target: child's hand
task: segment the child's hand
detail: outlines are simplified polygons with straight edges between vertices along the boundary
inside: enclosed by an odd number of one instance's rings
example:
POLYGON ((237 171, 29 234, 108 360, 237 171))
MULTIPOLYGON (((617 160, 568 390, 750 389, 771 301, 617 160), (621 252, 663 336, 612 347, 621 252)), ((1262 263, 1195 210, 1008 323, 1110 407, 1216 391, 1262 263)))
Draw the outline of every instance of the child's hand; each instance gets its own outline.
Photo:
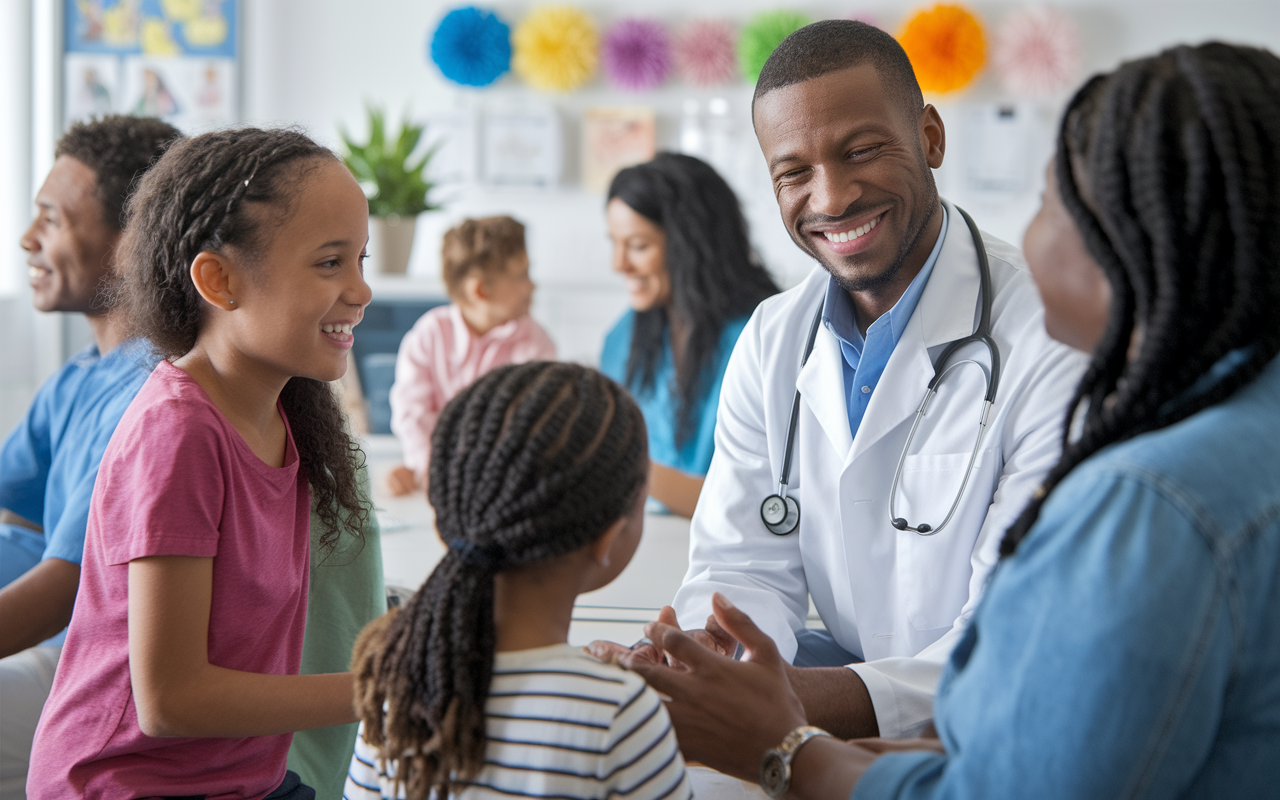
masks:
POLYGON ((405 465, 397 465, 387 476, 387 488, 393 496, 404 496, 413 492, 419 487, 414 472, 405 465))

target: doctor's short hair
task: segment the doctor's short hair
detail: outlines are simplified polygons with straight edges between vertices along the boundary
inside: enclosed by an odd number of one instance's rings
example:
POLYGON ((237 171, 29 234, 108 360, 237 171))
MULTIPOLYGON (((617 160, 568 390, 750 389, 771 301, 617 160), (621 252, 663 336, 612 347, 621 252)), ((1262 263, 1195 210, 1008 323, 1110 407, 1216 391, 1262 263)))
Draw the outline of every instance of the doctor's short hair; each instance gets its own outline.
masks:
POLYGON ((772 53, 761 70, 752 99, 753 113, 756 102, 768 92, 820 77, 829 73, 869 63, 873 65, 887 88, 900 102, 904 111, 915 117, 924 106, 923 96, 909 59, 902 47, 891 35, 876 27, 859 21, 830 19, 810 24, 790 34, 772 53))
POLYGON ((159 119, 121 115, 109 115, 98 119, 76 123, 62 136, 56 146, 55 157, 69 156, 90 168, 96 176, 95 197, 102 207, 104 222, 117 231, 122 231, 126 226, 125 209, 126 201, 142 174, 163 155, 171 143, 183 135, 177 128, 159 119))

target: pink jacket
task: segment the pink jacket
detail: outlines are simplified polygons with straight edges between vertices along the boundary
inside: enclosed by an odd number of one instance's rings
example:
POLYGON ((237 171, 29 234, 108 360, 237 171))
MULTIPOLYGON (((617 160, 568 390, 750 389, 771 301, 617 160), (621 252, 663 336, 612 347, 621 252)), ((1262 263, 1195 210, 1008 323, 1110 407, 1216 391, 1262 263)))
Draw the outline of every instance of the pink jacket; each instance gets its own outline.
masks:
POLYGON ((527 315, 499 326, 477 338, 467 326, 458 307, 451 304, 435 308, 423 315, 401 342, 397 358, 394 383, 390 393, 393 432, 401 442, 405 463, 420 479, 425 476, 429 459, 431 437, 439 415, 448 401, 489 370, 504 365, 556 358, 555 346, 543 328, 527 315))

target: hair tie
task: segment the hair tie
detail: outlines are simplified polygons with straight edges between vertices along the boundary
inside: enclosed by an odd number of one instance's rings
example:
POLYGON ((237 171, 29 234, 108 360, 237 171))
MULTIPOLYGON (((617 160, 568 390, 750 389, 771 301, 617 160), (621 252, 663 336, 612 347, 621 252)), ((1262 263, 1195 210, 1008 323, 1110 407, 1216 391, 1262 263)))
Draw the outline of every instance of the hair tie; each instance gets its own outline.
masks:
POLYGON ((495 572, 502 554, 501 548, 496 545, 479 545, 463 539, 454 539, 447 543, 449 550, 457 554, 465 565, 487 572, 495 572))

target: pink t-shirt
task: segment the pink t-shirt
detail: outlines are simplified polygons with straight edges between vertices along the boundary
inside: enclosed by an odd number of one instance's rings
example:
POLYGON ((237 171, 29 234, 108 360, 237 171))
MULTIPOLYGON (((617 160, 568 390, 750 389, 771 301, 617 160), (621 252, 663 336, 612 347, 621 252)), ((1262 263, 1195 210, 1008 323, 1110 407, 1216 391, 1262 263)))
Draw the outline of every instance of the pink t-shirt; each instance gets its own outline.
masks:
POLYGON ((537 360, 550 360, 556 358, 556 348, 547 333, 528 314, 492 329, 481 336, 474 336, 455 304, 433 308, 420 318, 402 340, 397 357, 394 383, 390 393, 392 416, 391 427, 402 446, 405 465, 420 476, 425 474, 429 459, 431 437, 438 418, 448 401, 485 373, 497 367, 537 360))
POLYGON ((27 786, 28 798, 132 798, 156 795, 206 795, 211 798, 263 798, 283 781, 292 734, 246 738, 151 738, 140 731, 130 680, 127 619, 128 561, 158 554, 214 558, 208 645, 210 663, 235 670, 271 674, 299 673, 308 591, 310 493, 291 434, 287 430, 285 467, 274 469, 260 460, 192 378, 166 361, 160 362, 124 415, 104 455, 91 504, 78 597, 53 686, 36 734, 27 786))

